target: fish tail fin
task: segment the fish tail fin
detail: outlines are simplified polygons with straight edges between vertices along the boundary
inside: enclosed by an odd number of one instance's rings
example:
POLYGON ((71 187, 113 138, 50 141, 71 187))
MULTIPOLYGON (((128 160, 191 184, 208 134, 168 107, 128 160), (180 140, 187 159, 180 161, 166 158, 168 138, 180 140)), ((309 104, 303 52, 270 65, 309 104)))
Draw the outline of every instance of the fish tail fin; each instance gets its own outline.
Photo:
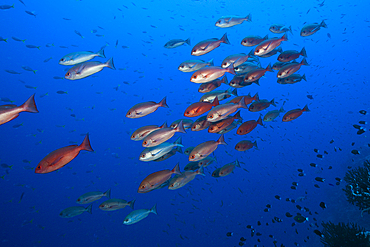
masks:
POLYGON ((228 72, 234 75, 236 75, 236 73, 235 73, 233 64, 230 64, 229 67, 226 68, 226 72, 228 72))
POLYGON ((39 70, 32 70, 33 73, 36 74, 36 72, 39 70))
POLYGON ((21 105, 21 108, 25 109, 24 110, 24 111, 34 113, 38 113, 39 111, 37 109, 34 98, 35 94, 33 94, 25 103, 21 105))
POLYGON ((245 18, 246 21, 252 22, 251 14, 248 14, 245 18))
POLYGON ((277 49, 277 53, 278 52, 282 53, 283 51, 282 47, 280 47, 277 49))
POLYGON ((166 97, 165 97, 157 104, 161 107, 169 108, 166 102, 166 97))
POLYGON ((133 200, 129 202, 128 201, 128 205, 134 210, 134 206, 136 199, 133 200))
POLYGON ((174 148, 174 150, 182 154, 183 154, 182 148, 179 146, 178 146, 174 148))
POLYGON ((253 146, 257 148, 258 150, 257 142, 256 140, 253 144, 253 146))
POLYGON ((111 188, 107 190, 103 195, 110 199, 111 197, 111 188))
POLYGON ((258 85, 259 86, 260 86, 259 79, 255 81, 252 82, 258 85))
POLYGON ((185 40, 185 44, 186 43, 190 46, 191 45, 190 40, 190 38, 189 38, 185 40))
POLYGON ((234 115, 234 119, 243 120, 240 114, 240 110, 234 115))
POLYGON ((253 96, 253 100, 255 101, 259 101, 259 97, 258 92, 253 96))
POLYGON ((221 79, 221 83, 227 84, 228 86, 228 80, 225 74, 224 77, 221 79))
POLYGON ((92 205, 94 204, 90 204, 86 209, 87 212, 91 214, 92 214, 92 205))
POLYGON ((204 172, 203 165, 195 172, 198 176, 199 175, 205 176, 204 172))
POLYGON ((182 143, 182 139, 181 136, 173 143, 181 147, 183 147, 182 143))
POLYGON ((249 57, 255 57, 254 54, 254 49, 251 49, 249 53, 248 54, 249 57))
POLYGON ((288 37, 286 33, 281 37, 282 42, 283 41, 288 41, 288 37))
POLYGON ((245 103, 245 96, 241 97, 241 98, 238 103, 238 105, 241 109, 242 108, 248 109, 248 107, 245 103))
POLYGON ((177 165, 170 171, 174 174, 181 174, 179 166, 179 163, 175 164, 177 165))
POLYGON ((262 38, 265 40, 269 39, 268 38, 268 35, 266 35, 262 38))
POLYGON ((116 69, 113 62, 113 57, 111 58, 105 63, 107 67, 112 68, 110 69, 116 70, 116 69))
POLYGON ((292 26, 289 26, 289 31, 292 35, 293 34, 292 30, 292 26))
POLYGON ((213 105, 214 107, 219 105, 219 102, 218 97, 215 97, 215 98, 212 103, 212 107, 213 105))
POLYGON ((151 208, 150 212, 151 212, 157 215, 157 211, 156 206, 158 204, 156 204, 151 208))
POLYGON ((8 39, 7 38, 3 40, 5 41, 6 43, 8 39))
POLYGON ((236 158, 235 163, 235 165, 240 168, 241 167, 239 162, 236 158))
POLYGON ((306 106, 302 109, 303 113, 305 111, 306 112, 310 112, 310 111, 307 105, 304 105, 306 106))
POLYGON ((271 105, 276 106, 276 104, 273 98, 270 102, 271 105))
POLYGON ((230 43, 227 37, 227 33, 225 33, 220 40, 221 42, 226 44, 230 44, 230 43))
POLYGON ((303 74, 302 79, 306 81, 307 81, 306 78, 305 74, 303 74))
POLYGON ((159 127, 162 128, 167 128, 167 122, 166 121, 159 127))
POLYGON ((206 64, 209 66, 214 66, 214 63, 213 58, 206 64))
POLYGON ((186 133, 186 132, 183 126, 183 121, 181 120, 178 125, 175 129, 176 132, 186 133))
POLYGON ((282 105, 279 111, 280 113, 281 111, 281 113, 286 111, 284 109, 282 105))
POLYGON ((94 152, 94 151, 91 146, 90 143, 89 138, 89 134, 86 134, 86 135, 83 141, 80 146, 81 150, 84 150, 94 152))
POLYGON ((257 119, 257 124, 260 124, 262 127, 263 125, 262 119, 260 114, 258 121, 257 119))
POLYGON ((271 66, 271 63, 268 63, 270 64, 266 67, 266 71, 273 72, 273 70, 271 66))
POLYGON ((230 93, 234 96, 238 96, 237 90, 235 87, 235 89, 231 91, 230 89, 231 92, 230 93))
POLYGON ((309 66, 309 65, 306 60, 304 57, 300 63, 302 65, 304 65, 309 66))
POLYGON ((324 19, 320 24, 321 27, 327 28, 327 26, 325 22, 324 23, 324 19))
POLYGON ((301 56, 307 57, 307 55, 305 47, 303 47, 300 53, 300 55, 303 55, 301 56))
POLYGON ((96 53, 99 57, 106 58, 105 53, 104 55, 104 50, 105 46, 104 46, 96 53))
POLYGON ((218 145, 219 144, 227 145, 227 144, 224 139, 224 135, 223 133, 217 141, 218 145))

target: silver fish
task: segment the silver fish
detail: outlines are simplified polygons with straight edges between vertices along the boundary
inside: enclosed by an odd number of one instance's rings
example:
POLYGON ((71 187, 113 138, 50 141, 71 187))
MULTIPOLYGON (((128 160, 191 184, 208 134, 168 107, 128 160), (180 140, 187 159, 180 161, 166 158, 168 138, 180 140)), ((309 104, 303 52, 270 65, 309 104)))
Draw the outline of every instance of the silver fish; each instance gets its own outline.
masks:
POLYGON ((104 58, 105 58, 104 50, 104 46, 102 49, 95 53, 90 51, 86 51, 76 52, 70 53, 64 56, 59 60, 59 64, 64 65, 73 65, 77 64, 93 59, 93 58, 98 56, 104 58))
POLYGON ((84 78, 101 71, 105 67, 111 68, 111 69, 115 70, 115 68, 113 62, 113 58, 110 58, 106 63, 96 62, 98 61, 92 62, 86 62, 78 64, 69 69, 65 76, 65 78, 71 80, 75 80, 84 78))
POLYGON ((123 222, 123 224, 128 225, 130 225, 138 222, 144 219, 151 213, 157 214, 156 204, 150 209, 144 209, 136 210, 127 215, 123 222))

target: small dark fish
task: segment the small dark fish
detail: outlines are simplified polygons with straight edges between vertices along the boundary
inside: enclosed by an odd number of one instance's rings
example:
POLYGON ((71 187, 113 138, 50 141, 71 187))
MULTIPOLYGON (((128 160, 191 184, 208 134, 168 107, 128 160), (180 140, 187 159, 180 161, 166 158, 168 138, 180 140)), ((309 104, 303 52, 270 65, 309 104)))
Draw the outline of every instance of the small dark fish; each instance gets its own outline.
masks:
POLYGON ((61 18, 64 20, 68 20, 68 21, 73 19, 65 18, 61 18))
POLYGON ((332 38, 331 37, 330 33, 327 33, 328 38, 332 38))
POLYGON ((324 156, 320 154, 315 155, 319 158, 323 158, 324 156))
POLYGON ((18 1, 20 2, 25 6, 26 6, 24 2, 21 0, 18 1))
POLYGON ((287 218, 288 216, 289 218, 294 216, 292 215, 288 212, 285 214, 287 218))
POLYGON ((18 128, 24 125, 23 124, 22 122, 21 124, 17 124, 12 126, 14 128, 18 128))
POLYGON ((308 98, 313 100, 313 96, 311 95, 307 95, 307 99, 308 98))
POLYGON ((319 206, 324 209, 327 208, 325 203, 324 202, 320 202, 319 206))
POLYGON ((359 124, 367 124, 367 122, 365 121, 359 121, 359 124))
POLYGON ((57 79, 65 79, 63 77, 55 76, 52 78, 57 79))
POLYGON ((19 72, 17 72, 13 70, 4 70, 8 73, 13 74, 22 74, 19 72))
POLYGON ((295 221, 299 223, 303 223, 309 219, 299 214, 295 216, 294 219, 295 221))
POLYGON ((82 38, 84 38, 80 32, 76 30, 74 32, 79 36, 82 38))
POLYGON ((360 151, 356 150, 352 150, 351 153, 355 155, 359 155, 360 153, 360 151))
POLYGON ((281 197, 279 195, 275 195, 275 197, 277 200, 281 200, 281 197))
POLYGON ((26 40, 27 39, 23 39, 23 40, 19 38, 12 36, 12 39, 19 42, 23 42, 23 44, 26 40))
POLYGON ((8 10, 9 9, 14 8, 14 4, 12 5, 0 5, 0 10, 8 10))
POLYGON ((325 180, 325 179, 320 177, 316 177, 315 180, 319 182, 324 182, 325 180))
POLYGON ((40 46, 30 45, 26 45, 27 48, 35 49, 34 48, 40 49, 40 46))
POLYGON ((367 111, 363 110, 360 110, 359 113, 365 115, 367 115, 367 111))
POLYGON ((318 149, 314 149, 314 152, 318 153, 320 151, 318 149))
POLYGON ((26 10, 25 12, 30 15, 36 17, 36 14, 34 12, 30 11, 28 11, 26 10))
POLYGON ((319 236, 323 238, 324 236, 320 231, 316 229, 315 231, 314 229, 314 233, 319 236))
POLYGON ((366 132, 365 131, 364 129, 361 129, 357 131, 357 134, 360 135, 366 132))
POLYGON ((226 236, 230 237, 234 235, 233 234, 232 232, 227 232, 226 236))
POLYGON ((44 63, 45 63, 51 60, 53 58, 51 57, 46 59, 45 58, 44 63))
POLYGON ((25 193, 23 192, 20 197, 20 200, 17 202, 20 203, 21 202, 23 198, 25 193))
POLYGON ((317 164, 313 163, 310 163, 310 166, 313 167, 317 167, 317 164))
POLYGON ((0 166, 3 168, 7 168, 12 169, 12 166, 10 166, 4 163, 3 162, 0 166))
POLYGON ((64 91, 57 91, 58 94, 68 94, 68 92, 64 91))

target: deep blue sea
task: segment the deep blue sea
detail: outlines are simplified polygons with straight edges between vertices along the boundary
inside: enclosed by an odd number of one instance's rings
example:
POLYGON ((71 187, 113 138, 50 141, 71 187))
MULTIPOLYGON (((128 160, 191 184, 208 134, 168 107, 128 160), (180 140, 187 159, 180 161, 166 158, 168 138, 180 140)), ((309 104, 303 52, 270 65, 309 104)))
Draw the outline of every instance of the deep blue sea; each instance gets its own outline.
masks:
MULTIPOLYGON (((290 0, 280 1, 203 0, 197 1, 100 1, 74 0, 56 1, 2 0, 0 5, 14 5, 14 9, 0 10, 1 22, 0 36, 8 41, 0 41, 1 61, 1 76, 0 105, 11 104, 22 105, 33 93, 39 113, 21 112, 19 117, 0 126, 0 183, 1 187, 0 210, 0 246, 34 246, 38 247, 77 246, 173 247, 178 246, 276 246, 302 246, 313 247, 322 245, 314 230, 322 230, 321 222, 355 222, 370 231, 367 213, 362 219, 359 209, 346 201, 343 182, 336 184, 336 178, 343 178, 349 166, 356 167, 370 154, 368 134, 357 135, 352 125, 361 120, 370 121, 368 116, 360 114, 360 110, 369 110, 369 54, 370 34, 369 1, 290 0), (225 134, 226 145, 219 145, 214 155, 218 161, 205 168, 205 176, 199 176, 179 190, 160 189, 143 194, 137 192, 140 182, 152 172, 173 168, 178 162, 181 169, 188 163, 188 156, 179 153, 162 162, 143 162, 138 159, 143 149, 141 143, 130 140, 132 132, 141 126, 168 124, 183 117, 186 107, 200 100, 199 85, 189 81, 192 73, 178 71, 179 64, 190 59, 213 60, 218 67, 226 56, 239 53, 247 53, 256 47, 241 46, 241 39, 251 35, 282 37, 269 31, 272 24, 291 26, 293 34, 287 32, 288 40, 281 43, 282 50, 300 50, 305 47, 309 66, 303 66, 297 73, 306 75, 307 80, 290 85, 277 84, 276 71, 267 73, 260 80, 260 86, 254 84, 238 89, 238 96, 259 93, 260 99, 275 100, 276 104, 261 112, 252 112, 241 108, 243 122, 254 119, 284 105, 286 111, 307 106, 310 110, 291 122, 282 122, 282 114, 272 122, 266 122, 247 135, 237 135, 235 129, 225 134), (86 212, 73 218, 60 218, 59 213, 66 208, 78 205, 76 199, 87 192, 111 190, 111 197, 130 201, 136 198, 135 209, 151 209, 156 203, 158 215, 152 214, 136 224, 124 225, 123 220, 133 210, 128 207, 117 211, 105 212, 98 207, 106 197, 92 203, 92 215, 86 212), (59 60, 68 53, 83 51, 97 52, 104 45, 106 58, 96 57, 93 61, 105 62, 112 56, 116 70, 105 68, 100 72, 79 80, 68 80, 63 78, 70 66, 59 65, 59 60), (50 152, 66 146, 81 143, 87 132, 94 152, 83 151, 66 166, 48 174, 35 174, 36 165, 50 152), (128 110, 138 103, 150 101, 158 102, 166 95, 169 108, 161 108, 146 117, 131 119, 125 116, 128 110), (226 32, 231 45, 224 44, 207 54, 197 57, 191 55, 191 48, 200 41, 212 38, 220 39, 226 32), (227 28, 215 27, 216 21, 223 16, 234 15, 245 17, 250 13, 253 21, 227 28), (217 178, 211 177, 212 171, 237 159, 242 165, 228 176, 217 178), (308 37, 300 37, 300 30, 305 24, 318 23, 326 21, 327 27, 308 37), (242 152, 235 150, 236 143, 242 140, 257 141, 258 147, 242 152), (163 48, 170 39, 188 39, 192 42, 173 49, 163 48), (301 214, 309 220, 299 223, 285 213, 301 214), (304 201, 290 202, 301 197, 306 197, 304 201), (359 156, 351 153, 353 149, 360 151, 359 156), (325 178, 324 182, 315 181, 316 177, 325 178), (326 204, 325 210, 319 206, 322 201, 326 204), (298 183, 295 189, 291 188, 293 181, 298 183), (36 72, 24 70, 26 65, 36 72), (32 45, 40 48, 30 48, 25 45, 32 45)), ((195 132, 188 129, 186 134, 177 133, 168 141, 173 142, 181 135, 184 149, 204 142, 218 139, 220 135, 203 131, 195 132)), ((262 67, 275 63, 278 55, 260 59, 262 67)), ((229 86, 222 84, 218 90, 227 90, 229 86)), ((230 82, 234 75, 225 73, 230 82)))

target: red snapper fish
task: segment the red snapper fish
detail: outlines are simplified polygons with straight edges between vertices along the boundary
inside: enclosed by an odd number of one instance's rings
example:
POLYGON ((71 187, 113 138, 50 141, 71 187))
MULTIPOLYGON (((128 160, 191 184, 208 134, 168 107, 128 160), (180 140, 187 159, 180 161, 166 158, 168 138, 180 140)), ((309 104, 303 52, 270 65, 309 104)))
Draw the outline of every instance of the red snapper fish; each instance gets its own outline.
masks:
POLYGON ((1 105, 0 108, 0 125, 4 124, 18 117, 20 112, 27 112, 36 113, 40 112, 37 109, 34 98, 33 94, 25 103, 20 106, 12 105, 14 104, 6 105, 1 105))
POLYGON ((203 55, 210 52, 211 51, 220 46, 221 43, 230 44, 230 43, 227 37, 227 36, 226 32, 222 37, 221 39, 214 38, 206 40, 200 42, 194 46, 191 52, 191 55, 198 56, 203 55))
POLYGON ((44 158, 42 159, 38 165, 35 170, 35 173, 49 173, 53 171, 57 170, 61 168, 70 162, 75 158, 76 158, 80 151, 83 150, 89 151, 93 152, 94 151, 91 147, 88 134, 87 134, 84 139, 81 145, 72 145, 61 148, 54 151, 50 153, 44 158))

